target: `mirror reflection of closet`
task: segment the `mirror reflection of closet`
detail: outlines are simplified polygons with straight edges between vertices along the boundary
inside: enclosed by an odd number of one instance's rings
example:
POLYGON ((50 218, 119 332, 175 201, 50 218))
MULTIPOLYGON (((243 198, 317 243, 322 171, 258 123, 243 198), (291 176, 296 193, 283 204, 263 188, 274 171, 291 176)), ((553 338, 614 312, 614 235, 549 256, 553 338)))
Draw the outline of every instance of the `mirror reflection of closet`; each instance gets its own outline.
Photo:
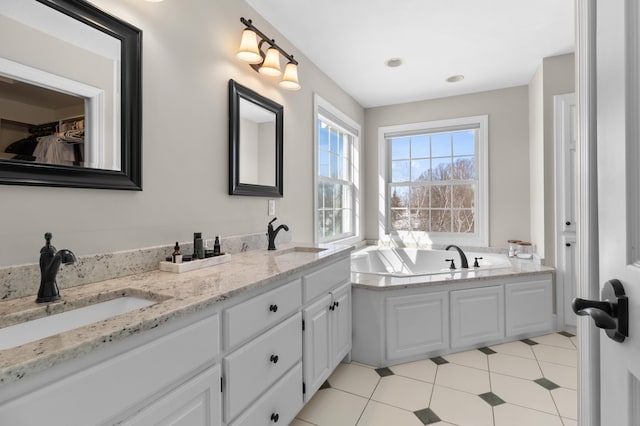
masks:
POLYGON ((85 99, 71 95, 15 80, 0 75, 0 159, 69 166, 92 167, 86 156, 85 147, 85 99))
POLYGON ((0 43, 0 184, 135 190, 141 190, 142 84, 141 61, 142 33, 139 29, 95 7, 89 2, 77 0, 0 0, 0 31, 3 37, 0 43))

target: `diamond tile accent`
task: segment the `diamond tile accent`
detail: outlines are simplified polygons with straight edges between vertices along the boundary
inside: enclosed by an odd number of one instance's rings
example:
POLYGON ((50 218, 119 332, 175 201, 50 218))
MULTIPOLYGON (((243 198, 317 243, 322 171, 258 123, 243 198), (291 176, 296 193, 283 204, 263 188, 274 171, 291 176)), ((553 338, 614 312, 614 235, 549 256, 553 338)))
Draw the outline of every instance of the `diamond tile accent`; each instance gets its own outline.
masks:
POLYGON ((384 368, 379 368, 375 370, 377 374, 381 377, 384 377, 392 375, 394 375, 394 372, 390 369, 386 367, 382 367, 384 368))
POLYGON ((441 365, 449 363, 449 361, 448 361, 442 357, 433 357, 435 358, 431 358, 431 362, 432 361, 438 365, 441 365))
POLYGON ((327 381, 329 380, 325 380, 325 381, 321 386, 319 389, 320 390, 327 389, 331 388, 331 386, 329 382, 327 381))
POLYGON ((440 422, 442 420, 429 408, 424 408, 426 409, 419 410, 414 412, 414 413, 420 420, 424 425, 428 425, 434 423, 440 422))
POLYGON ((538 343, 530 339, 523 339, 520 341, 531 346, 537 345, 538 343))
POLYGON ((545 378, 541 378, 533 381, 548 390, 552 390, 560 387, 559 386, 559 385, 545 378))
POLYGON ((561 331, 557 333, 559 334, 566 337, 575 337, 575 335, 571 333, 565 331, 561 331))
POLYGON ((498 353, 490 348, 486 347, 482 347, 477 349, 487 355, 498 353))
POLYGON ((505 401, 503 400, 498 396, 492 392, 488 392, 483 394, 477 395, 486 402, 493 407, 496 406, 500 405, 505 403, 505 401))

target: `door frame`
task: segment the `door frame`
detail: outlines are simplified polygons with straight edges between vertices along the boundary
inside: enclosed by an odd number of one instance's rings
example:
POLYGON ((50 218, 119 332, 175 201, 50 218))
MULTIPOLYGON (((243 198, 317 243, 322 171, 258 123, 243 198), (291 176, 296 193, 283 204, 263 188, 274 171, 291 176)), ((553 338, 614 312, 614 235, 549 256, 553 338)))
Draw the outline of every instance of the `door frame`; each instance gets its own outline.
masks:
MULTIPOLYGON (((597 194, 596 73, 596 0, 575 0, 576 50, 576 102, 578 113, 577 136, 577 162, 578 176, 576 237, 577 241, 577 297, 592 300, 599 300, 599 271, 597 194)), ((579 317, 577 321, 578 349, 578 422, 581 426, 600 426, 600 331, 591 325, 587 317, 579 317)))

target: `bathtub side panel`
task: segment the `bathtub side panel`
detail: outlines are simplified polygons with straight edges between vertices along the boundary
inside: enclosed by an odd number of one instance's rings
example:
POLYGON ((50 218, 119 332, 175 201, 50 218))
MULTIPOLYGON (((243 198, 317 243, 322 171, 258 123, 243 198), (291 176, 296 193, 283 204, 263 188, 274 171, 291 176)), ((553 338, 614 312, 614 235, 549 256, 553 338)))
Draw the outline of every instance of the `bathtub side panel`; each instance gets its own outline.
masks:
POLYGON ((373 366, 380 367, 385 363, 384 356, 384 339, 385 321, 383 303, 385 292, 381 291, 372 291, 356 288, 352 288, 352 310, 353 331, 352 346, 352 360, 358 362, 373 366))

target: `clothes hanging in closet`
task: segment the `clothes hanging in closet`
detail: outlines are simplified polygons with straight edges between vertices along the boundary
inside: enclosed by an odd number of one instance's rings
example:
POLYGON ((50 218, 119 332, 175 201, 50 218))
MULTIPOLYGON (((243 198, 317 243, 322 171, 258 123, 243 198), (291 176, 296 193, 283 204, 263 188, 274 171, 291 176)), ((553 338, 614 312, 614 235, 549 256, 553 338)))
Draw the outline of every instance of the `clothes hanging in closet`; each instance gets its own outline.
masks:
POLYGON ((55 164, 73 165, 75 160, 74 144, 65 143, 65 141, 56 134, 51 135, 38 138, 38 144, 33 153, 36 162, 55 164))

